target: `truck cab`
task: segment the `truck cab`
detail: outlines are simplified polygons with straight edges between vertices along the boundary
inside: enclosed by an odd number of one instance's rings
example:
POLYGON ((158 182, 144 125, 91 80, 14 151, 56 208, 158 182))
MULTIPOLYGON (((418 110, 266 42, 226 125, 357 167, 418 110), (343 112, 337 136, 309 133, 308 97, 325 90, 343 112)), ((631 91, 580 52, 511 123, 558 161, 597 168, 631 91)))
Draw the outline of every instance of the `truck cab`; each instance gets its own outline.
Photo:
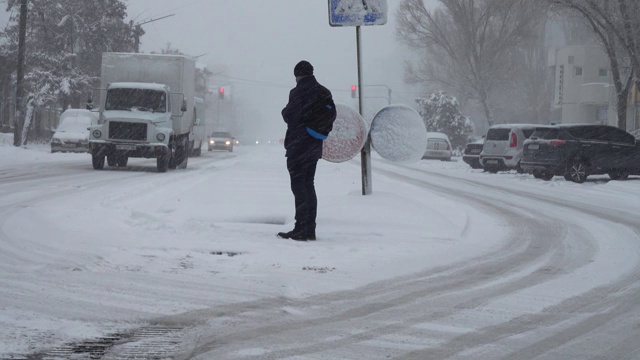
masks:
MULTIPOLYGON (((171 155, 169 142, 173 134, 172 124, 171 91, 166 85, 145 83, 112 83, 107 86, 104 106, 100 108, 98 124, 92 127, 90 133, 90 142, 98 158, 98 167, 102 156, 102 166, 104 166, 104 159, 105 155, 109 166, 125 167, 129 157, 158 158, 164 163, 167 157, 171 155)), ((160 169, 165 170, 161 163, 160 169)))
POLYGON ((102 66, 99 114, 98 124, 91 127, 89 141, 93 167, 97 170, 102 170, 106 161, 109 166, 121 167, 126 166, 129 157, 156 158, 158 172, 165 172, 169 169, 186 168, 190 150, 190 134, 194 126, 195 106, 195 64, 193 59, 181 56, 116 53, 104 53, 102 66))

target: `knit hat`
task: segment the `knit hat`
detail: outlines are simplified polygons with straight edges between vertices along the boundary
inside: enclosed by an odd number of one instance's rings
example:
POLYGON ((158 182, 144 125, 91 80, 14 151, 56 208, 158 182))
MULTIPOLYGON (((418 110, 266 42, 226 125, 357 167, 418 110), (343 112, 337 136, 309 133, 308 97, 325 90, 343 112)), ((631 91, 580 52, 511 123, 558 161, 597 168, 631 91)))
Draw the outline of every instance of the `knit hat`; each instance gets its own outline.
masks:
POLYGON ((302 60, 304 61, 301 61, 295 66, 294 71, 294 76, 298 77, 299 76, 313 75, 314 68, 313 67, 308 61, 302 60))

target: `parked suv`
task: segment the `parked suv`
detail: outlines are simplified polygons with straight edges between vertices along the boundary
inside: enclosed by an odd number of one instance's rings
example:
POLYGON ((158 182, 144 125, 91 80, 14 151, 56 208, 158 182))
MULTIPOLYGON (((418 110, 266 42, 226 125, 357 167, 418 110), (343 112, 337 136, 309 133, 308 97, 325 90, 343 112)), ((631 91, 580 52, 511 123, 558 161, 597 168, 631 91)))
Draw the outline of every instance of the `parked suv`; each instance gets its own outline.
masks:
POLYGON ((611 179, 625 179, 630 175, 640 174, 640 142, 636 143, 634 136, 625 131, 612 126, 604 125, 567 124, 548 127, 538 128, 524 146, 524 156, 521 162, 522 168, 536 177, 549 180, 556 175, 562 175, 568 180, 582 184, 590 174, 608 174, 611 179))
POLYGON ((523 144, 531 135, 539 125, 529 124, 501 124, 491 126, 486 135, 482 151, 479 156, 482 167, 487 171, 495 173, 501 170, 509 170, 514 169, 521 173, 520 161, 523 155, 523 144))

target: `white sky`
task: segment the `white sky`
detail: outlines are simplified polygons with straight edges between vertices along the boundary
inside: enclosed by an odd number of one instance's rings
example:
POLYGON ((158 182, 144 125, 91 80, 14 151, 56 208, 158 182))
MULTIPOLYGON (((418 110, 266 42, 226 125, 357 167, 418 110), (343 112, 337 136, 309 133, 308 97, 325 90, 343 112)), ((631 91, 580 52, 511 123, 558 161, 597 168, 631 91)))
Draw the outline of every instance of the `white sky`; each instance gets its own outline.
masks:
MULTIPOLYGON (((225 67, 233 77, 253 81, 253 85, 236 79, 219 79, 233 83, 231 91, 239 94, 262 124, 255 125, 261 127, 268 123, 278 134, 284 130, 279 111, 286 105, 289 88, 294 86, 293 67, 299 60, 306 59, 314 65, 317 79, 332 90, 337 101, 356 105, 350 94, 350 86, 357 83, 356 32, 355 27, 337 28, 329 26, 327 1, 319 0, 199 0, 194 1, 156 0, 128 0, 128 11, 132 18, 140 22, 172 14, 176 15, 143 26, 147 34, 142 39, 142 51, 156 51, 168 45, 194 56, 206 54, 199 59, 214 70, 225 67)), ((363 81, 369 85, 386 85, 392 89, 392 102, 412 105, 416 91, 403 83, 403 62, 408 55, 407 50, 395 40, 395 13, 399 0, 389 0, 388 24, 381 26, 362 27, 363 81)), ((387 88, 382 86, 365 87, 365 96, 374 96, 366 101, 376 110, 387 104, 387 88)))
MULTIPOLYGON (((15 148, 6 134, 0 143, 0 358, 55 347, 112 333, 147 326, 151 320, 193 327, 175 334, 175 352, 215 340, 235 318, 218 315, 217 309, 244 302, 288 299, 273 321, 294 322, 325 315, 322 301, 312 308, 295 305, 319 294, 353 289, 376 282, 422 271, 420 282, 452 277, 485 256, 504 256, 522 246, 549 245, 542 255, 507 272, 482 275, 477 283, 454 291, 451 300, 466 305, 449 316, 419 325, 445 338, 475 331, 482 333, 492 325, 544 313, 550 307, 635 273, 638 262, 638 236, 627 226, 598 218, 590 209, 633 220, 640 209, 636 180, 603 182, 594 177, 585 184, 576 184, 557 177, 548 182, 518 173, 490 174, 471 169, 458 158, 451 162, 425 161, 402 165, 392 164, 373 154, 373 195, 361 196, 359 157, 343 163, 319 162, 316 182, 319 199, 317 241, 304 243, 275 238, 276 232, 289 230, 293 223, 293 204, 282 146, 237 146, 233 153, 204 151, 202 157, 190 159, 188 169, 157 174, 154 159, 131 159, 126 170, 93 171, 89 154, 50 154, 48 144, 15 148), (514 281, 514 290, 477 302, 477 294, 514 281), (513 223, 506 213, 550 225, 527 233, 527 224, 513 223), (548 274, 525 286, 521 281, 539 274, 548 274), (435 270, 452 266, 444 275, 435 270), (527 201, 513 194, 528 193, 527 201), (545 194, 538 201, 530 194, 545 194)), ((291 346, 284 331, 266 343, 228 341, 211 348, 201 359, 261 356, 291 346)), ((433 347, 433 338, 406 337, 396 339, 397 350, 433 347), (414 347, 401 347, 409 338, 414 347)), ((339 338, 368 325, 366 318, 332 330, 339 338)), ((490 351, 513 351, 514 339, 494 342, 490 351)), ((543 329, 544 337, 561 334, 565 321, 543 329)), ((354 358, 325 350, 318 358, 354 358)), ((390 338, 371 339, 370 346, 389 346, 390 338)), ((127 344, 117 350, 127 355, 127 344)), ((157 346, 170 344, 165 337, 157 346)), ((349 351, 349 345, 334 350, 349 351)), ((539 339, 534 333, 526 339, 539 339)), ((385 322, 396 323, 396 316, 385 322)), ((348 311, 340 307, 331 311, 348 311)))

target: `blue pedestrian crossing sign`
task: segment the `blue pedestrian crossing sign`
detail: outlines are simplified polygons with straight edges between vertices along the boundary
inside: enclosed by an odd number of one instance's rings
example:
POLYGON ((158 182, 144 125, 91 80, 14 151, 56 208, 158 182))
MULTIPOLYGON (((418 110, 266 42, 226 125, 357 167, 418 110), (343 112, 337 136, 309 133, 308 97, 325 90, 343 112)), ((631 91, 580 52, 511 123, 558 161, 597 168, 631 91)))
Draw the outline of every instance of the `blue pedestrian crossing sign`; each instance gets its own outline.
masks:
POLYGON ((387 0, 329 0, 329 20, 330 26, 349 26, 384 25, 387 21, 387 0))

